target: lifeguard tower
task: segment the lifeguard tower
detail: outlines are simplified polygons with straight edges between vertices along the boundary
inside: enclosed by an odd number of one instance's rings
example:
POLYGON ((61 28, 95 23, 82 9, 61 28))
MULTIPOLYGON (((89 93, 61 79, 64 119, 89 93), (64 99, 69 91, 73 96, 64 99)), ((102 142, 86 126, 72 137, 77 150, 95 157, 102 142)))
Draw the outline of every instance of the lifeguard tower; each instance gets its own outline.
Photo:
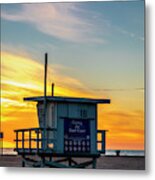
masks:
POLYGON ((97 104, 109 104, 111 100, 107 99, 96 99, 84 98, 66 97, 54 96, 54 85, 52 85, 52 96, 46 96, 46 82, 47 60, 47 54, 45 54, 45 63, 44 96, 34 97, 28 97, 23 99, 26 101, 32 101, 37 102, 37 108, 39 124, 39 128, 21 129, 15 130, 16 136, 16 147, 15 151, 23 157, 23 166, 44 167, 74 168, 84 168, 90 165, 94 168, 96 168, 96 159, 102 154, 100 153, 105 153, 106 136, 106 130, 97 130, 97 104), (82 162, 75 161, 78 158, 88 158, 89 160, 82 162), (100 142, 97 137, 99 133, 101 137, 100 142), (37 156, 41 159, 39 161, 38 158, 33 158, 37 156), (98 150, 98 146, 100 146, 100 150, 98 150))

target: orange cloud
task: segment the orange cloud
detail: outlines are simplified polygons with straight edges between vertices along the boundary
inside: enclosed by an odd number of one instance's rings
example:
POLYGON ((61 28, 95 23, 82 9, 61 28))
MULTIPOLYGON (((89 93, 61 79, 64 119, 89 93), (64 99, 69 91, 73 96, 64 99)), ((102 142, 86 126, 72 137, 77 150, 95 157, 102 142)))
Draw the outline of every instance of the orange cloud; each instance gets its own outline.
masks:
POLYGON ((144 112, 142 111, 131 111, 130 109, 125 111, 118 110, 116 104, 114 109, 111 112, 110 108, 105 107, 107 108, 104 109, 100 107, 99 110, 98 115, 99 119, 98 126, 99 128, 108 130, 107 135, 107 148, 110 149, 144 149, 144 112))
MULTIPOLYGON (((16 129, 23 128, 38 127, 38 123, 35 103, 29 102, 24 102, 22 97, 37 96, 43 95, 43 82, 44 66, 37 61, 30 58, 20 56, 12 54, 6 52, 1 52, 1 57, 1 113, 2 131, 4 131, 4 135, 5 147, 13 147, 14 145, 13 139, 15 138, 13 130, 16 129)), ((109 97, 112 99, 112 103, 109 105, 98 105, 98 129, 105 129, 109 130, 107 133, 107 149, 144 149, 144 117, 143 100, 143 96, 139 96, 136 102, 136 96, 128 96, 125 100, 125 93, 122 100, 119 96, 113 95, 113 92, 110 92, 109 97), (129 103, 133 102, 134 106, 129 105, 129 103)), ((47 88, 49 96, 51 93, 51 81, 54 81, 56 85, 55 90, 55 95, 81 97, 103 98, 100 94, 90 91, 82 82, 75 78, 66 76, 61 74, 61 70, 66 68, 58 65, 53 65, 52 68, 49 64, 48 73, 48 83, 47 88), (52 79, 50 76, 52 73, 52 79)))
MULTIPOLYGON (((1 96, 1 115, 2 129, 5 135, 4 140, 10 143, 5 143, 6 146, 13 144, 14 135, 13 131, 14 129, 23 128, 37 127, 38 126, 36 110, 36 106, 35 103, 29 102, 24 102, 23 99, 25 97, 34 96, 38 96, 43 95, 43 82, 44 66, 38 62, 32 59, 12 54, 5 52, 1 52, 1 89, 2 87, 1 96)), ((76 79, 62 75, 58 70, 58 65, 54 65, 54 68, 48 67, 48 75, 51 74, 54 76, 53 80, 56 84, 55 90, 55 94, 65 96, 67 95, 72 96, 89 96, 93 97, 94 95, 86 90, 84 86, 81 82, 76 79)), ((47 90, 48 88, 48 94, 50 94, 51 82, 48 81, 47 90)), ((50 79, 48 76, 48 80, 50 79)))

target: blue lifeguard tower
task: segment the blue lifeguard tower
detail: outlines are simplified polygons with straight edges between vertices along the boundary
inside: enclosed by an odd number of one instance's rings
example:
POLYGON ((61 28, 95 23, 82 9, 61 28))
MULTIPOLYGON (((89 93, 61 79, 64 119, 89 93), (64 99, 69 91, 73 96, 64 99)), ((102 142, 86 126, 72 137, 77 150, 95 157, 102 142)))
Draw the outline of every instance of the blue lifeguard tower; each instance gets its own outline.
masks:
POLYGON ((16 146, 15 150, 18 154, 22 156, 23 159, 22 166, 45 167, 70 168, 84 168, 90 165, 94 168, 96 168, 96 160, 100 155, 105 153, 106 136, 106 130, 97 130, 97 123, 98 122, 97 115, 97 104, 109 104, 111 100, 107 99, 98 99, 82 98, 68 97, 54 96, 54 85, 52 85, 52 96, 46 96, 46 82, 47 60, 47 54, 45 54, 45 77, 44 96, 34 97, 28 97, 23 99, 26 101, 33 101, 37 103, 37 109, 39 124, 39 128, 19 129, 15 130, 16 136, 16 146), (76 158, 89 158, 89 160, 82 162, 80 159, 80 162, 76 161, 76 158), (99 133, 101 137, 100 142, 97 137, 99 133), (100 145, 100 150, 97 149, 100 145))

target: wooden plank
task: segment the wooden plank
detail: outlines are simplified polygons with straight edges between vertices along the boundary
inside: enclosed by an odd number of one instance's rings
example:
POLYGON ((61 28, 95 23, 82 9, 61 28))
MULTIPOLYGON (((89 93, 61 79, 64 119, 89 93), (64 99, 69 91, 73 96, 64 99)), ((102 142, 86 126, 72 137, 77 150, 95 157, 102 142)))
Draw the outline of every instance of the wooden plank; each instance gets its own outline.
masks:
POLYGON ((31 152, 31 129, 29 132, 29 148, 31 152))
POLYGON ((59 168, 71 168, 69 166, 55 162, 51 161, 52 162, 46 161, 45 160, 45 165, 52 167, 59 168))
POLYGON ((61 159, 53 161, 53 162, 58 163, 63 162, 68 160, 68 158, 65 158, 61 159))
POLYGON ((92 168, 95 169, 96 167, 96 158, 93 158, 92 163, 92 168))
POLYGON ((37 146, 37 150, 39 150, 39 131, 37 131, 37 142, 36 140, 37 146))
POLYGON ((105 138, 106 135, 106 132, 104 131, 102 131, 102 152, 105 153, 106 142, 106 138, 105 140, 106 136, 105 138))
POLYGON ((69 168, 84 168, 92 164, 93 164, 93 160, 91 160, 86 162, 85 162, 74 165, 73 165, 69 168))
POLYGON ((24 131, 22 131, 22 148, 24 151, 24 131))
MULTIPOLYGON (((22 131, 20 132, 24 131, 35 130, 33 131, 41 130, 42 132, 43 128, 24 128, 22 129, 17 129, 13 131, 15 132, 17 132, 22 131)), ((45 129, 48 131, 57 131, 57 129, 55 128, 49 128, 51 127, 45 129)))
POLYGON ((16 149, 18 149, 18 132, 16 132, 16 149))

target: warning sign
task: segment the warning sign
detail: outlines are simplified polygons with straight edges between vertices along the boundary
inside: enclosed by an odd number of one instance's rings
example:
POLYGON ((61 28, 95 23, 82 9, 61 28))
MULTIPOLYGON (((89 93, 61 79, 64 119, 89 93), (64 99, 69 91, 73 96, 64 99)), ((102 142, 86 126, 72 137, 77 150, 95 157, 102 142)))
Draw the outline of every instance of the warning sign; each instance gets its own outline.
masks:
POLYGON ((64 151, 67 152, 89 152, 90 150, 90 121, 85 119, 64 119, 64 151))

